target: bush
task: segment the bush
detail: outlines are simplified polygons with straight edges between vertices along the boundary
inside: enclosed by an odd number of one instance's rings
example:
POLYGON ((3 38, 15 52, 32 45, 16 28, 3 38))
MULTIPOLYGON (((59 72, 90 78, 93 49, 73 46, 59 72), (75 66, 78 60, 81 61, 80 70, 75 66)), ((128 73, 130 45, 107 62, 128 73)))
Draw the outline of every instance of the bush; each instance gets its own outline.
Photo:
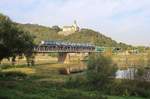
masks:
POLYGON ((79 77, 70 77, 66 82, 66 87, 72 88, 76 88, 87 87, 86 84, 87 86, 87 81, 86 77, 82 76, 77 76, 79 77))
POLYGON ((115 73, 117 69, 115 64, 112 61, 110 57, 108 57, 100 55, 93 55, 89 57, 88 63, 87 78, 88 80, 91 84, 92 85, 97 89, 100 88, 105 87, 105 85, 106 85, 113 79, 111 79, 112 77, 115 73))
POLYGON ((71 91, 68 93, 66 93, 62 95, 57 97, 59 99, 107 99, 107 97, 103 96, 102 96, 99 94, 93 94, 85 93, 78 91, 71 91))
POLYGON ((133 80, 114 80, 114 82, 108 85, 107 90, 106 88, 105 93, 109 94, 110 95, 129 96, 137 96, 146 97, 150 97, 150 83, 148 82, 144 82, 133 80))
POLYGON ((1 69, 6 69, 13 68, 17 68, 28 67, 24 64, 20 65, 11 65, 7 64, 9 65, 4 65, 0 66, 1 69))
POLYGON ((6 79, 19 80, 24 79, 28 76, 24 73, 15 71, 10 71, 12 72, 0 72, 0 79, 6 79))
POLYGON ((4 65, 0 66, 1 69, 5 69, 14 68, 26 67, 26 65, 22 64, 24 65, 4 65))
POLYGON ((137 84, 135 91, 137 94, 138 95, 144 97, 150 97, 150 82, 148 82, 142 81, 144 82, 140 81, 136 81, 135 83, 137 84))
POLYGON ((111 95, 115 95, 128 96, 136 95, 135 91, 136 87, 137 86, 135 82, 128 80, 113 80, 115 81, 107 86, 110 86, 106 89, 108 89, 107 92, 108 93, 111 95))
POLYGON ((2 69, 6 69, 14 67, 15 66, 9 65, 2 65, 0 68, 2 69))

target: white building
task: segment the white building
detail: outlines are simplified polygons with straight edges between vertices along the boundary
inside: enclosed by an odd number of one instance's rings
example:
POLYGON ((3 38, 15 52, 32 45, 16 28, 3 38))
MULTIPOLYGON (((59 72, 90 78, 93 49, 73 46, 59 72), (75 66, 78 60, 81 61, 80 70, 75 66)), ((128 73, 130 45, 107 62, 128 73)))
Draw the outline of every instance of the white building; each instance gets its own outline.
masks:
POLYGON ((72 34, 80 30, 79 29, 79 28, 76 21, 75 20, 72 26, 63 26, 62 32, 61 30, 58 34, 67 36, 68 35, 72 34))

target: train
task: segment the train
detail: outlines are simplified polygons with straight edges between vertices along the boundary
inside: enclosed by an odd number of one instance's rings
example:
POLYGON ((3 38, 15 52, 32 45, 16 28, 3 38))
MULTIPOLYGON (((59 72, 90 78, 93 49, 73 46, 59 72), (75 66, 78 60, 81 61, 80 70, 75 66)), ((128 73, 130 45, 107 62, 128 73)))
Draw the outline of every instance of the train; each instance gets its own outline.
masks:
POLYGON ((41 46, 48 46, 63 47, 70 47, 81 48, 85 49, 83 48, 88 49, 89 49, 95 52, 103 52, 101 53, 108 51, 106 50, 111 49, 112 52, 116 52, 121 51, 121 48, 117 47, 108 47, 96 46, 92 44, 88 43, 74 43, 70 42, 58 41, 50 40, 52 41, 40 41, 42 42, 38 45, 41 46))
POLYGON ((43 45, 47 46, 45 45, 50 46, 54 45, 59 46, 69 46, 82 47, 91 47, 95 49, 95 46, 91 44, 87 43, 74 43, 70 42, 58 41, 41 41, 40 45, 43 45))

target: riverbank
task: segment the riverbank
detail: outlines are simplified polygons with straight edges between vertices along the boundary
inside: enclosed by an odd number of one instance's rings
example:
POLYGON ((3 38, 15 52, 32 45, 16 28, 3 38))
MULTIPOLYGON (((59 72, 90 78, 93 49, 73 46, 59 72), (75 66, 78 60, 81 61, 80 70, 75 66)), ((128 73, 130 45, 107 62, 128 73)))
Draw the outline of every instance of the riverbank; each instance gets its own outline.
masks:
MULTIPOLYGON (((0 99, 72 99, 69 97, 81 97, 77 99, 100 99, 97 97, 106 96, 107 96, 100 93, 98 92, 100 91, 89 91, 83 90, 79 88, 68 88, 64 86, 66 80, 67 80, 71 77, 77 77, 78 75, 82 75, 82 73, 67 75, 63 75, 59 74, 58 69, 59 69, 66 66, 65 64, 51 63, 44 63, 46 64, 39 63, 41 64, 37 64, 33 67, 29 67, 23 66, 25 65, 19 66, 19 65, 14 67, 12 66, 9 67, 4 69, 1 69, 1 72, 5 72, 5 76, 4 73, 1 73, 0 78, 0 99)), ((115 96, 108 96, 108 98, 109 99, 145 99, 147 98, 135 97, 115 96)))

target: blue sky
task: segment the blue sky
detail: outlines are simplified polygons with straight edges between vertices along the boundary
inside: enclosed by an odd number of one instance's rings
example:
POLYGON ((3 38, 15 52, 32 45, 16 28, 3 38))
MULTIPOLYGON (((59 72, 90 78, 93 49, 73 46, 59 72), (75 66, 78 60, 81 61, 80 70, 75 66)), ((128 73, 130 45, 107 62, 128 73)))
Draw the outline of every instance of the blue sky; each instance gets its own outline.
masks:
POLYGON ((7 15, 13 20, 17 22, 24 23, 28 23, 39 24, 47 26, 59 25, 60 26, 67 25, 71 25, 75 19, 78 23, 80 27, 85 28, 90 28, 100 32, 107 36, 108 36, 115 40, 119 42, 123 42, 134 45, 146 45, 150 46, 150 0, 0 0, 0 13, 7 15))

